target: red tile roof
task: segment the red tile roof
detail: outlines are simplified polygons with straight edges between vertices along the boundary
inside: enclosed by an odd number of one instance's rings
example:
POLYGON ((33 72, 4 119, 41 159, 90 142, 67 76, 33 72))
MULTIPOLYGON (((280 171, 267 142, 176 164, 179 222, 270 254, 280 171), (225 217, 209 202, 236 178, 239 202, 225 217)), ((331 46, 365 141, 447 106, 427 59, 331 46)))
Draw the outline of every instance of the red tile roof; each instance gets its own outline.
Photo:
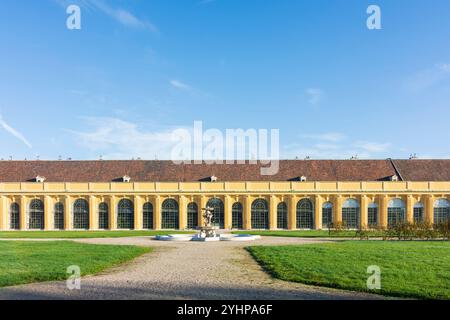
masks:
POLYGON ((219 181, 286 181, 295 180, 302 176, 306 177, 308 181, 376 181, 387 180, 392 176, 397 174, 407 181, 450 181, 450 160, 394 160, 395 168, 390 160, 281 160, 278 174, 271 176, 261 176, 261 164, 217 164, 211 165, 203 164, 199 165, 191 164, 177 165, 170 161, 154 161, 132 160, 130 161, 0 161, 0 182, 24 182, 31 181, 38 176, 46 177, 46 182, 108 182, 115 181, 126 175, 130 176, 132 182, 168 182, 205 181, 212 176, 216 176, 219 181))
POLYGON ((393 160, 394 165, 396 166, 403 180, 408 181, 450 181, 450 160, 428 160, 416 159, 414 160, 393 160))

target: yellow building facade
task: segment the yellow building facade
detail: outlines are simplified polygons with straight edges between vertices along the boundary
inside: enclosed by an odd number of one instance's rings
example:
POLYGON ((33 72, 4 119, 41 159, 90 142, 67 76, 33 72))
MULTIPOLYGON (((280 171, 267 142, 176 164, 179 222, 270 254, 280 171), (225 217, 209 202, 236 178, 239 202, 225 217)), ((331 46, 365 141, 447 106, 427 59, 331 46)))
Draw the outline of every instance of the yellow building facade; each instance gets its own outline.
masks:
POLYGON ((436 223, 449 218, 450 204, 450 181, 264 181, 170 182, 4 182, 0 183, 0 230, 6 231, 15 230, 144 230, 148 229, 159 230, 167 229, 188 230, 202 224, 202 208, 212 206, 215 210, 215 221, 221 229, 266 229, 270 230, 323 229, 333 223, 342 223, 349 228, 357 228, 361 226, 378 226, 385 227, 400 221, 436 223))

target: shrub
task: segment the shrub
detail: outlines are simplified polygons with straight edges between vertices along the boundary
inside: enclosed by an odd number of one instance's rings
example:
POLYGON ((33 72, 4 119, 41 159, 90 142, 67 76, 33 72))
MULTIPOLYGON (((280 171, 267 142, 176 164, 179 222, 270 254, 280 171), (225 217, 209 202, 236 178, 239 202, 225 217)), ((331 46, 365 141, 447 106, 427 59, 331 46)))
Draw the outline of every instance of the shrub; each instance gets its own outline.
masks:
POLYGON ((404 240, 411 240, 415 239, 428 240, 442 239, 446 240, 450 240, 450 222, 447 222, 435 225, 432 225, 428 223, 415 223, 403 222, 389 227, 383 231, 383 240, 393 239, 404 240))
MULTIPOLYGON (((420 239, 421 240, 430 240, 441 239, 449 241, 450 239, 450 218, 445 222, 433 225, 429 223, 407 222, 401 222, 386 228, 378 226, 370 226, 362 225, 355 231, 355 238, 359 238, 361 240, 369 240, 371 236, 381 236, 383 240, 391 240, 395 239, 401 241, 408 241, 420 239)), ((328 231, 330 236, 338 234, 349 230, 340 222, 331 224, 328 227, 328 231)))
POLYGON ((338 234, 344 231, 346 231, 346 229, 342 223, 343 222, 340 222, 330 223, 328 231, 330 236, 333 234, 338 234))
POLYGON ((364 225, 361 225, 356 232, 356 234, 355 236, 359 238, 361 240, 369 240, 371 232, 371 230, 364 225))
POLYGON ((445 240, 450 240, 450 219, 446 220, 448 221, 442 222, 440 223, 435 226, 435 228, 441 237, 445 240))

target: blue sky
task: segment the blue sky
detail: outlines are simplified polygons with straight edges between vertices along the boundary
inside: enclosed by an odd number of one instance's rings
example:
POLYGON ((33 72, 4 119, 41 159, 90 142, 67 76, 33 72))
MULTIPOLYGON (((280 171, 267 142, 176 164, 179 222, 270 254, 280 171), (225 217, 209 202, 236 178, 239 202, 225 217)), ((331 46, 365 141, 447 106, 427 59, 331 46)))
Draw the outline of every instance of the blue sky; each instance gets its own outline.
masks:
POLYGON ((450 1, 398 0, 394 1, 332 0, 107 0, 3 0, 0 5, 0 158, 55 159, 59 157, 78 159, 125 159, 135 157, 164 159, 170 157, 170 134, 175 128, 191 128, 195 120, 203 121, 204 127, 224 130, 228 128, 280 129, 281 158, 348 158, 355 154, 362 158, 405 158, 416 152, 422 158, 450 156, 450 18, 450 1), (66 7, 70 4, 81 5, 82 30, 66 29, 66 7), (368 4, 378 4, 382 11, 382 30, 368 30, 366 26, 368 4))

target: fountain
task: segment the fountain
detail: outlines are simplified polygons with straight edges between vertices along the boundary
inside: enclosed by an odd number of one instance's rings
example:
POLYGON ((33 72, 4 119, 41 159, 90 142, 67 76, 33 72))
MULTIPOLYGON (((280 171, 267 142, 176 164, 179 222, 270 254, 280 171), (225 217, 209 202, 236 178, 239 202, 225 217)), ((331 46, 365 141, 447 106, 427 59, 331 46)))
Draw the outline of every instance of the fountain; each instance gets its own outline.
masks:
POLYGON ((261 239, 261 237, 257 235, 241 234, 236 235, 230 234, 224 234, 220 235, 216 233, 220 228, 213 226, 214 214, 214 208, 206 207, 208 208, 201 209, 205 212, 203 216, 204 220, 204 226, 198 227, 199 232, 195 235, 191 235, 179 234, 172 235, 156 236, 155 240, 166 241, 198 241, 202 242, 225 241, 251 241, 261 239))
POLYGON ((203 209, 205 212, 203 216, 204 220, 204 226, 198 227, 199 233, 191 239, 194 241, 220 241, 220 236, 218 236, 216 232, 219 228, 214 226, 213 227, 214 208, 207 207, 203 209))

